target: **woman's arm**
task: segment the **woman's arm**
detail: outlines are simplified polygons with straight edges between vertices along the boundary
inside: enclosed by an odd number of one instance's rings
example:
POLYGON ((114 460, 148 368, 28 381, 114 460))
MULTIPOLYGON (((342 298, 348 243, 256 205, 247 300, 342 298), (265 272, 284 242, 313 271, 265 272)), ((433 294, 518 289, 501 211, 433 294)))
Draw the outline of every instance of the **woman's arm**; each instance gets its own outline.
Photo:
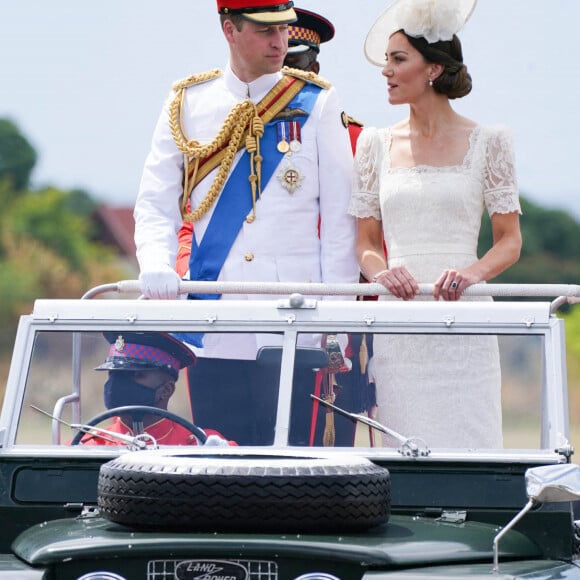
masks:
POLYGON ((368 218, 359 218, 357 221, 358 227, 356 248, 357 256, 362 274, 369 282, 380 272, 386 270, 387 266, 382 245, 382 222, 374 218, 370 217, 368 218))
POLYGON ((374 218, 358 218, 357 255, 361 271, 367 280, 380 283, 388 289, 393 296, 407 300, 414 298, 419 290, 418 284, 405 267, 387 268, 383 244, 382 222, 374 218))
POLYGON ((519 260, 522 244, 522 240, 519 222, 519 212, 515 212, 507 214, 502 214, 496 213, 492 215, 491 220, 493 239, 493 246, 473 267, 479 277, 479 281, 485 281, 490 280, 504 271, 519 260))
POLYGON ((519 212, 512 212, 506 214, 494 213, 491 218, 493 241, 492 248, 481 258, 465 269, 457 270, 445 270, 435 285, 434 292, 434 299, 442 298, 446 300, 458 300, 465 289, 470 285, 489 280, 495 277, 519 260, 522 243, 522 238, 519 223, 519 212), (454 283, 458 284, 455 288, 451 287, 454 283))

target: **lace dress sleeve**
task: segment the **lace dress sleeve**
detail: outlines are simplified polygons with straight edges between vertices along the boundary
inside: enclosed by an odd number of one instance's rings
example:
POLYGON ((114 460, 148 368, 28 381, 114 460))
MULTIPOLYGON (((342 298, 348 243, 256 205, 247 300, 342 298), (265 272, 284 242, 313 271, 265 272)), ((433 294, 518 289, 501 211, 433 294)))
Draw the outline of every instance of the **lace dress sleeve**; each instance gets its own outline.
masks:
POLYGON ((485 158, 484 185, 484 196, 487 209, 491 217, 494 213, 505 214, 515 212, 521 213, 515 167, 515 155, 511 135, 505 127, 496 127, 491 130, 487 143, 485 158))
POLYGON ((354 164, 353 186, 351 200, 348 213, 358 218, 365 218, 372 217, 381 221, 379 194, 379 179, 381 160, 381 134, 376 128, 364 128, 358 139, 354 164))

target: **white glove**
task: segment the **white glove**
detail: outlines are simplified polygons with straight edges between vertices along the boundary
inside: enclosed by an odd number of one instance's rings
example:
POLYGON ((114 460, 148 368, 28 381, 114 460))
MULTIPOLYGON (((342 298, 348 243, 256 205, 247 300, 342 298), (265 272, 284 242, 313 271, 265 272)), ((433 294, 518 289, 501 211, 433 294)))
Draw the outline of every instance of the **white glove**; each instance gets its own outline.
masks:
POLYGON ((149 299, 178 299, 179 291, 180 278, 176 272, 168 266, 161 266, 156 270, 146 271, 142 271, 139 276, 139 280, 141 284, 141 291, 144 296, 149 299))
POLYGON ((207 446, 228 447, 229 446, 229 442, 215 434, 211 434, 209 435, 208 435, 207 439, 204 445, 207 446))

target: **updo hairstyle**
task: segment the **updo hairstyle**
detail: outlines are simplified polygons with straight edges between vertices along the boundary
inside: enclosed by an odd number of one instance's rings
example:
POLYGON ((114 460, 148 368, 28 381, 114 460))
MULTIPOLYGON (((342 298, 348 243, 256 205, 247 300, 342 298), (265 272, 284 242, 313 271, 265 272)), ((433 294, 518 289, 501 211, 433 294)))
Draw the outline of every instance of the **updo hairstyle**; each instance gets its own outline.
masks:
POLYGON ((412 46, 421 53, 426 62, 441 65, 445 68, 437 79, 433 80, 433 88, 437 93, 445 95, 450 99, 456 99, 468 95, 472 89, 472 79, 463 60, 461 43, 456 34, 450 41, 440 41, 430 44, 424 37, 412 37, 403 32, 412 46))

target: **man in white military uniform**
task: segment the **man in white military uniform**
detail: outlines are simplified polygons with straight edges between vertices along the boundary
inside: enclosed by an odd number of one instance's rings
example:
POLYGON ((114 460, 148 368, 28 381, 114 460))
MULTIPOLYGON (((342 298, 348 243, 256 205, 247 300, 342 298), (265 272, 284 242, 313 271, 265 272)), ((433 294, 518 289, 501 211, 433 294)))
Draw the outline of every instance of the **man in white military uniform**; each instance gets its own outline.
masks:
MULTIPOLYGON (((311 73, 280 72, 288 45, 287 24, 296 20, 293 3, 276 0, 217 0, 224 35, 230 47, 230 58, 225 70, 196 75, 175 84, 159 119, 145 167, 135 210, 137 256, 140 264, 142 292, 147 298, 177 298, 179 278, 174 270, 178 231, 183 219, 195 222, 189 273, 191 280, 314 282, 358 282, 358 267, 355 254, 355 223, 347 213, 351 184, 352 158, 348 134, 341 120, 341 109, 335 89, 311 73)), ((254 401, 258 395, 247 391, 259 382, 255 361, 260 336, 205 335, 196 366, 188 370, 195 419, 208 422, 223 415, 240 414, 239 431, 224 434, 240 443, 265 442, 255 436, 255 418, 248 416, 248 401, 254 401)), ((221 299, 246 298, 241 296, 225 296, 221 299)))

